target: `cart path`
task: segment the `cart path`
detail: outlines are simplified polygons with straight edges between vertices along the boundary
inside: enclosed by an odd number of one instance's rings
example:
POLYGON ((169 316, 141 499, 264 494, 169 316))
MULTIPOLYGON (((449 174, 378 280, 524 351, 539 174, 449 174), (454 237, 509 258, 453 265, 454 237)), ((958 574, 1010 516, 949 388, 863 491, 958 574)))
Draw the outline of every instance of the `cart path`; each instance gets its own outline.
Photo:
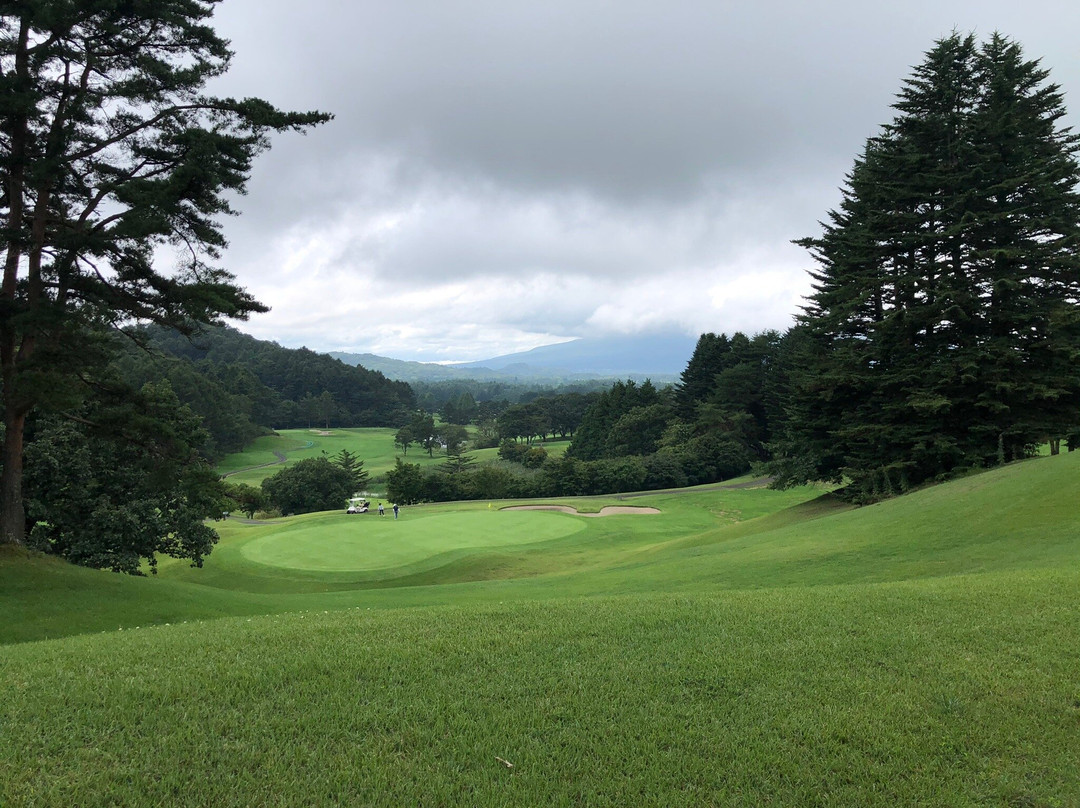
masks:
POLYGON ((285 463, 287 458, 284 453, 277 451, 273 451, 276 460, 269 463, 260 464, 235 470, 222 475, 222 479, 245 472, 277 465, 285 463))
MULTIPOLYGON (((285 453, 274 450, 272 452, 276 459, 275 461, 268 463, 260 464, 235 470, 222 475, 222 479, 245 472, 277 465, 283 464, 288 461, 285 453)), ((314 441, 308 440, 305 444, 297 449, 298 450, 310 448, 314 446, 314 441)))

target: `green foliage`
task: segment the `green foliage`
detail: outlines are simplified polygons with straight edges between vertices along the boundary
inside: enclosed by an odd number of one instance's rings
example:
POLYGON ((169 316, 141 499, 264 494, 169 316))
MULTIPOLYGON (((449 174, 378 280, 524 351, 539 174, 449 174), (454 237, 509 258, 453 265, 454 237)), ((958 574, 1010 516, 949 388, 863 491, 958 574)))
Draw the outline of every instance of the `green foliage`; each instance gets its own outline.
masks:
POLYGON ((541 404, 534 402, 510 405, 497 419, 499 434, 505 439, 524 439, 528 444, 536 437, 544 437, 551 429, 551 421, 541 404))
POLYGON ((499 436, 497 424, 493 419, 488 418, 480 420, 477 426, 474 441, 474 445, 476 449, 493 448, 499 446, 499 436))
POLYGON ((766 331, 749 338, 737 331, 730 339, 725 335, 703 334, 676 391, 676 411, 685 422, 692 423, 697 434, 720 432, 743 446, 748 455, 760 460, 768 459, 773 430, 786 418, 780 399, 786 383, 782 347, 783 339, 777 331, 766 331))
POLYGON ((128 332, 156 352, 172 357, 172 363, 186 365, 187 373, 201 375, 203 384, 216 384, 238 400, 234 407, 261 428, 337 427, 387 426, 400 423, 415 407, 415 396, 408 384, 388 380, 380 373, 344 363, 327 355, 304 349, 286 349, 273 342, 258 340, 228 327, 209 327, 191 336, 152 326, 128 332))
POLYGON ((412 413, 411 418, 406 426, 399 430, 395 437, 395 444, 402 446, 404 454, 409 444, 415 442, 428 452, 429 458, 433 456, 435 448, 439 445, 439 433, 436 427, 434 416, 422 410, 418 410, 412 413))
POLYGON ((605 455, 609 457, 621 457, 631 455, 647 455, 655 452, 672 416, 671 406, 666 403, 657 403, 646 406, 635 406, 619 417, 610 428, 607 438, 605 455))
POLYGON ((1061 94, 1037 62, 1024 60, 1020 47, 999 35, 978 46, 973 37, 954 34, 938 42, 901 89, 895 120, 871 140, 849 176, 840 209, 831 212, 822 237, 801 240, 818 262, 813 293, 793 348, 789 417, 776 469, 783 482, 848 478, 855 498, 874 499, 953 472, 1028 456, 1034 445, 1069 435, 1080 420, 1080 256, 1075 247, 1080 236, 1079 137, 1058 126, 1065 111, 1061 94))
POLYGON ((439 466, 439 470, 446 474, 459 475, 469 473, 475 469, 476 461, 475 456, 459 453, 449 455, 447 460, 439 466))
MULTIPOLYGON (((615 382, 608 391, 602 394, 585 411, 571 450, 573 456, 583 460, 594 460, 614 456, 620 446, 626 446, 634 438, 619 431, 617 425, 619 419, 636 409, 653 407, 667 403, 661 393, 647 380, 640 385, 632 380, 615 382)), ((655 422, 658 410, 648 410, 644 417, 655 422)), ((650 438, 654 441, 660 437, 658 433, 650 438)))
POLYGON ((210 438, 203 450, 208 458, 216 459, 228 453, 240 451, 269 427, 267 407, 259 398, 263 392, 269 397, 270 391, 253 378, 246 369, 233 366, 219 373, 213 365, 151 353, 126 339, 114 340, 116 354, 111 365, 128 384, 137 387, 149 382, 167 381, 181 402, 198 415, 210 438))
POLYGON ((511 462, 516 462, 521 463, 530 446, 529 444, 519 442, 510 438, 506 438, 499 444, 498 455, 501 459, 511 462))
POLYGON ((527 468, 541 468, 548 458, 548 452, 541 446, 529 446, 521 459, 521 464, 527 468))
POLYGON ((243 483, 226 483, 225 488, 226 495, 233 504, 232 510, 237 510, 246 515, 249 519, 253 519, 256 512, 264 509, 267 504, 267 499, 262 489, 243 483))
POLYGON ((303 459, 263 480, 261 486, 269 503, 277 507, 285 514, 300 514, 318 511, 344 508, 347 500, 355 492, 352 473, 324 457, 303 459))
POLYGON ((326 114, 282 112, 260 99, 217 98, 204 94, 207 84, 227 71, 232 53, 207 23, 215 3, 189 0, 162 0, 150 4, 84 2, 8 4, 0 23, 0 128, 5 138, 0 160, 3 272, 1 295, 5 303, 0 329, 0 372, 5 439, 0 455, 0 543, 23 543, 26 522, 22 497, 23 441, 27 417, 38 407, 50 407, 67 384, 41 385, 45 376, 61 382, 79 374, 63 356, 86 332, 136 321, 152 321, 181 328, 266 310, 215 263, 225 242, 219 220, 233 211, 229 201, 244 190, 255 156, 267 147, 271 133, 302 130, 329 119, 326 114), (158 268, 156 259, 164 246, 183 256, 177 267, 158 268))
POLYGON ((213 470, 201 458, 199 450, 206 436, 195 416, 179 402, 167 385, 147 385, 140 391, 112 390, 81 407, 76 418, 44 415, 35 421, 27 455, 27 473, 24 479, 27 513, 33 525, 28 544, 82 565, 137 574, 144 559, 156 570, 157 554, 189 559, 198 567, 218 539, 215 531, 203 523, 207 517, 218 517, 227 507, 225 493, 213 470))
POLYGON ((342 449, 331 458, 331 462, 338 466, 349 474, 353 493, 363 490, 368 481, 369 475, 364 468, 364 462, 355 454, 347 449, 342 449))
POLYGON ((424 494, 424 475, 419 465, 402 462, 402 458, 396 458, 395 468, 386 473, 387 496, 393 502, 404 505, 410 505, 422 501, 424 494))
POLYGON ((407 455, 408 449, 416 440, 413 434, 412 429, 408 426, 403 426, 394 434, 394 445, 400 447, 403 455, 407 455))
POLYGON ((457 424, 470 424, 479 416, 479 408, 471 392, 463 391, 443 405, 442 416, 446 422, 457 424))
POLYGON ((442 424, 437 428, 438 436, 448 456, 460 455, 463 450, 468 439, 468 433, 465 427, 459 424, 454 424, 442 424))

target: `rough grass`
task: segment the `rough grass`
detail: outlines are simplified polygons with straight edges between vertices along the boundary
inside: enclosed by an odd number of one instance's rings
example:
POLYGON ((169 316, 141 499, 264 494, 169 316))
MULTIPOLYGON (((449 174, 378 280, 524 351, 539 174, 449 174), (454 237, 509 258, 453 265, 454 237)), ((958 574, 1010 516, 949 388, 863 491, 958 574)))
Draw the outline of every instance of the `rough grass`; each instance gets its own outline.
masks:
MULTIPOLYGON (((0 555, 0 596, 6 641, 98 631, 0 647, 0 805, 824 805, 1080 806, 1080 454, 1027 461, 857 511, 811 492, 694 491, 633 499, 661 509, 662 515, 593 518, 534 512, 539 524, 580 526, 571 534, 534 535, 486 503, 404 510, 401 522, 326 513, 259 527, 231 522, 204 570, 167 565, 156 580, 137 580, 69 567, 25 554, 0 555), (368 568, 299 569, 254 561, 252 550, 294 528, 300 546, 337 527, 420 534, 439 521, 507 525, 501 543, 467 542, 447 529, 447 544, 389 549, 372 542, 368 568)), ((572 504, 597 511, 607 500, 572 504)))

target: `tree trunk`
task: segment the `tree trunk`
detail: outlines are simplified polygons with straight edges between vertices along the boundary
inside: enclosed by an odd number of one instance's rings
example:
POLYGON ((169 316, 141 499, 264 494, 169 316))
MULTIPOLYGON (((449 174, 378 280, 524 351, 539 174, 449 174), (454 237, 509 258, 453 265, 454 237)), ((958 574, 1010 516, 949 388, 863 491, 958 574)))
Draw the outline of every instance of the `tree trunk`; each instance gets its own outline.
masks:
POLYGON ((5 413, 5 433, 0 458, 2 469, 0 473, 0 544, 25 545, 25 513, 22 495, 23 441, 26 413, 16 413, 9 403, 5 413))

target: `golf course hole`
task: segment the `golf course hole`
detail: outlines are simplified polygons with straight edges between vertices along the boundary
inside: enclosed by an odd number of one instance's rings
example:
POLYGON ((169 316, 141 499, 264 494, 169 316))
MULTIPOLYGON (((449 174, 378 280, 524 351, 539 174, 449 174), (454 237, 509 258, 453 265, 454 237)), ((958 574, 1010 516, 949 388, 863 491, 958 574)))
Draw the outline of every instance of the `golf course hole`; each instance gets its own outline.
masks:
POLYGON ((585 517, 599 517, 615 515, 650 515, 662 513, 658 509, 650 507, 622 506, 605 506, 597 513, 581 513, 571 506, 559 505, 528 505, 526 506, 513 506, 501 509, 505 511, 552 511, 577 515, 585 517))
POLYGON ((247 543, 240 552, 250 561, 279 568, 326 572, 383 570, 418 563, 443 553, 506 547, 545 542, 566 537, 585 529, 580 521, 561 518, 549 513, 516 514, 512 519, 499 511, 472 511, 419 516, 406 510, 399 520, 372 514, 290 525, 247 543))

